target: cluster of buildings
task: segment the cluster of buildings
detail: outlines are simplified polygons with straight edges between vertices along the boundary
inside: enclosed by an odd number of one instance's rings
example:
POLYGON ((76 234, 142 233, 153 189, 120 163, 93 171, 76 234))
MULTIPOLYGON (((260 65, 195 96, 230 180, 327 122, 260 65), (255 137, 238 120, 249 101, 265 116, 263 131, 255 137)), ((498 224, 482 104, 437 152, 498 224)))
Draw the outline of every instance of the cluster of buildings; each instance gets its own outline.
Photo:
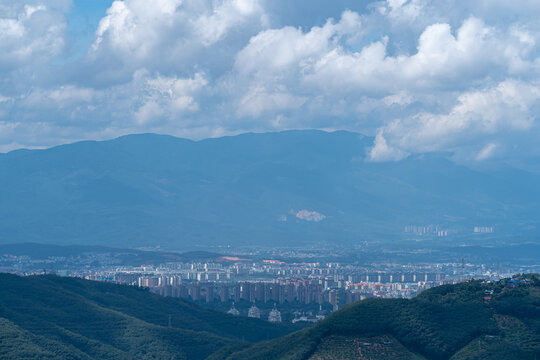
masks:
MULTIPOLYGON (((438 225, 406 225, 404 228, 404 233, 410 234, 418 236, 429 235, 434 235, 438 237, 448 237, 449 233, 449 230, 443 229, 438 225)), ((490 234, 494 233, 494 226, 473 226, 473 234, 490 234)), ((455 233, 455 228, 453 232, 455 233)))
MULTIPOLYGON (((120 267, 112 271, 98 271, 80 276, 93 280, 108 281, 148 288, 152 291, 163 296, 179 297, 204 304, 225 303, 221 307, 232 304, 228 312, 235 315, 239 310, 233 305, 240 302, 253 304, 247 315, 253 317, 267 317, 269 321, 281 321, 282 316, 277 307, 290 309, 291 303, 297 308, 328 305, 333 311, 346 304, 372 297, 387 298, 409 298, 430 287, 459 281, 459 276, 451 276, 457 273, 441 267, 438 271, 377 271, 336 263, 328 263, 323 265, 316 263, 289 264, 273 260, 264 260, 259 262, 207 263, 169 263, 154 267, 149 266, 137 267, 120 267), (263 316, 256 304, 274 304, 273 310, 263 316)), ((296 313, 295 321, 317 321, 323 314, 317 315, 296 313)))
MULTIPOLYGON (((204 261, 184 261, 170 262, 158 265, 120 266, 112 262, 112 256, 99 255, 100 265, 92 265, 91 256, 78 256, 80 262, 63 259, 45 259, 52 262, 58 275, 80 277, 92 280, 111 282, 146 288, 159 295, 181 298, 196 302, 204 306, 233 314, 264 319, 274 322, 285 321, 318 321, 329 311, 336 310, 344 305, 367 298, 411 298, 427 288, 447 283, 455 283, 468 278, 496 278, 506 274, 499 274, 499 265, 495 271, 484 265, 462 262, 412 264, 401 262, 381 261, 377 263, 333 262, 320 263, 310 257, 304 256, 305 262, 298 262, 298 251, 291 250, 290 259, 283 261, 272 259, 266 260, 260 255, 244 254, 252 259, 243 259, 232 255, 204 261)), ((34 274, 50 263, 37 262, 29 258, 4 255, 4 263, 8 271, 24 274, 34 274)), ((405 231, 426 233, 444 231, 436 227, 421 227, 411 226, 405 231)), ((280 259, 287 259, 287 254, 280 253, 280 259)), ((506 269, 507 273, 514 273, 516 269, 506 269)))
POLYGON ((494 232, 494 227, 490 226, 475 226, 474 229, 474 233, 487 234, 495 233, 494 232))
POLYGON ((342 280, 337 281, 316 279, 308 280, 276 279, 271 282, 253 281, 246 281, 235 283, 225 283, 192 281, 182 282, 177 276, 165 276, 145 278, 140 277, 135 285, 151 288, 150 290, 163 296, 179 297, 196 301, 209 303, 214 302, 237 302, 241 301, 283 304, 296 302, 306 304, 316 303, 320 305, 327 303, 331 304, 334 308, 370 297, 393 298, 410 298, 417 294, 418 292, 441 283, 433 281, 399 282, 395 283, 389 282, 354 282, 342 280))
MULTIPOLYGON (((282 321, 281 312, 277 308, 275 303, 273 309, 269 312, 268 317, 268 321, 271 322, 277 323, 282 321)), ((261 319, 261 310, 253 303, 251 307, 249 308, 248 313, 248 317, 261 319)), ((231 308, 227 313, 236 316, 240 316, 240 311, 235 308, 234 301, 231 308)))

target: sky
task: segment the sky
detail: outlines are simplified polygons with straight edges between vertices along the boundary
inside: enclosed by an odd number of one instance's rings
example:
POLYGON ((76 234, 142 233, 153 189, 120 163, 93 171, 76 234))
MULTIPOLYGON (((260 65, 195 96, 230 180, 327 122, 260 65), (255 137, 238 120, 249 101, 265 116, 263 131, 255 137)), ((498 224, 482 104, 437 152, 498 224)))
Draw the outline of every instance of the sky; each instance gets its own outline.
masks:
POLYGON ((366 161, 398 161, 413 154, 448 151, 456 160, 471 163, 496 162, 516 164, 538 163, 540 132, 540 3, 536 0, 438 0, 337 1, 315 0, 0 0, 0 153, 20 148, 40 148, 87 139, 104 140, 127 134, 151 132, 197 139, 242 133, 300 129, 349 130, 375 137, 365 154, 366 161))

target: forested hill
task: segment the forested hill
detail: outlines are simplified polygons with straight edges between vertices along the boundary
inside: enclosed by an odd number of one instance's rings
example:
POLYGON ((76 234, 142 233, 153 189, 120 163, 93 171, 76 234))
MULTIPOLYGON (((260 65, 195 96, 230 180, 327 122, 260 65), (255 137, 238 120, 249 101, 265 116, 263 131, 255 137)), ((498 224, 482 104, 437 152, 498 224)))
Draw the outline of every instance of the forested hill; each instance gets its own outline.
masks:
POLYGON ((53 276, 37 276, 23 277, 7 274, 0 274, 0 359, 203 359, 223 347, 273 338, 292 332, 292 327, 285 325, 274 325, 265 321, 243 317, 237 317, 204 309, 176 298, 161 297, 143 289, 114 284, 53 276))
POLYGON ((540 358, 540 277, 528 276, 491 284, 475 281, 454 285, 441 286, 428 290, 411 300, 399 299, 368 299, 345 307, 314 326, 272 341, 260 343, 242 350, 222 351, 210 359, 245 360, 253 359, 280 360, 345 360, 349 359, 368 360, 396 359, 467 360, 523 360, 540 358))
POLYGON ((411 229, 429 227, 432 237, 437 237, 436 229, 446 230, 451 244, 458 240, 493 243, 493 237, 512 235, 512 242, 540 235, 540 223, 537 215, 540 211, 540 176, 510 167, 476 170, 460 166, 448 159, 449 154, 432 154, 416 155, 398 162, 371 162, 366 160, 366 153, 374 139, 354 133, 306 130, 242 135, 197 141, 149 134, 131 135, 104 142, 87 141, 41 150, 20 150, 0 155, 0 243, 7 244, 26 242, 78 245, 87 244, 120 247, 155 246, 186 250, 213 245, 297 245, 318 243, 347 244, 374 239, 392 241, 414 236, 414 232, 403 232, 407 225, 411 229), (488 233, 473 233, 475 225, 488 233))
POLYGON ((394 359, 467 360, 478 359, 523 360, 540 358, 540 278, 536 275, 517 277, 496 283, 473 281, 455 285, 445 285, 428 290, 413 299, 369 299, 346 306, 312 327, 295 332, 286 324, 276 325, 260 320, 238 317, 202 309, 195 305, 178 299, 161 297, 143 289, 114 284, 53 276, 20 277, 8 274, 0 274, 0 359, 140 359, 279 360, 371 360, 394 359))

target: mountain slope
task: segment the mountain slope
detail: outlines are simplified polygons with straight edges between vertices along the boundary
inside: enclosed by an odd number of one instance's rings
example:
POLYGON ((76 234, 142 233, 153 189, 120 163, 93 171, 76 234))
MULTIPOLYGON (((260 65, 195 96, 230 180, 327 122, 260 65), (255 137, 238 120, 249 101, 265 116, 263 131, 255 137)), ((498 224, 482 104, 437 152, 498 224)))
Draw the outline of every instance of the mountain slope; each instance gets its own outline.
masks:
POLYGON ((476 281, 455 285, 442 286, 428 290, 411 300, 386 299, 369 299, 345 307, 313 327, 273 340, 235 351, 219 358, 231 360, 242 359, 292 360, 321 359, 385 359, 392 353, 391 358, 447 360, 482 359, 531 360, 540 355, 540 279, 537 275, 529 277, 516 286, 509 282, 494 284, 486 284, 476 281), (493 289, 492 299, 487 302, 483 297, 493 289))
POLYGON ((161 358, 192 359, 202 359, 223 347, 250 341, 258 341, 279 336, 291 331, 286 325, 274 325, 267 322, 248 318, 238 317, 202 309, 195 305, 178 299, 160 297, 139 288, 53 276, 20 277, 7 274, 0 274, 0 345, 0 354, 3 359, 30 358, 101 359, 161 358))
POLYGON ((404 236, 404 226, 436 224, 449 231, 453 238, 477 239, 482 237, 472 233, 473 226, 494 226, 496 234, 535 236, 539 234, 540 224, 536 215, 540 209, 539 176, 508 167, 490 171, 476 171, 453 163, 443 154, 416 156, 398 162, 376 163, 364 161, 366 150, 372 143, 372 138, 349 132, 327 132, 307 130, 243 135, 198 141, 148 134, 127 136, 105 142, 81 142, 43 150, 21 150, 0 155, 0 243, 36 242, 62 244, 98 244, 121 247, 162 244, 172 248, 193 248, 197 245, 252 244, 286 244, 293 240, 297 243, 347 243, 372 239, 393 240, 404 236))

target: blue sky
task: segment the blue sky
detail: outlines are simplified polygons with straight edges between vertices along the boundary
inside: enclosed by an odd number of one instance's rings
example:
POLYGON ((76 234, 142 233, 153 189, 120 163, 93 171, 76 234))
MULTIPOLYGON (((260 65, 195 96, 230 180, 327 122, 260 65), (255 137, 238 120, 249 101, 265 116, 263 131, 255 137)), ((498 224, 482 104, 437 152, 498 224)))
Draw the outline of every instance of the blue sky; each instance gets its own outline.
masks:
POLYGON ((26 147, 37 148, 86 139, 107 139, 130 133, 157 132, 196 139, 256 131, 272 131, 309 128, 358 131, 376 138, 364 156, 371 161, 396 161, 416 153, 443 151, 453 153, 456 160, 475 163, 495 161, 519 164, 536 161, 539 157, 540 63, 540 2, 529 0, 514 2, 498 0, 459 1, 399 0, 376 1, 198 0, 76 0, 5 0, 0 3, 0 152, 26 147))
POLYGON ((111 5, 113 1, 111 0, 76 0, 72 2, 72 6, 66 17, 66 21, 67 25, 66 34, 69 35, 73 45, 71 51, 72 57, 81 56, 85 54, 87 49, 92 43, 94 39, 95 31, 101 19, 106 15, 106 11, 111 5))

